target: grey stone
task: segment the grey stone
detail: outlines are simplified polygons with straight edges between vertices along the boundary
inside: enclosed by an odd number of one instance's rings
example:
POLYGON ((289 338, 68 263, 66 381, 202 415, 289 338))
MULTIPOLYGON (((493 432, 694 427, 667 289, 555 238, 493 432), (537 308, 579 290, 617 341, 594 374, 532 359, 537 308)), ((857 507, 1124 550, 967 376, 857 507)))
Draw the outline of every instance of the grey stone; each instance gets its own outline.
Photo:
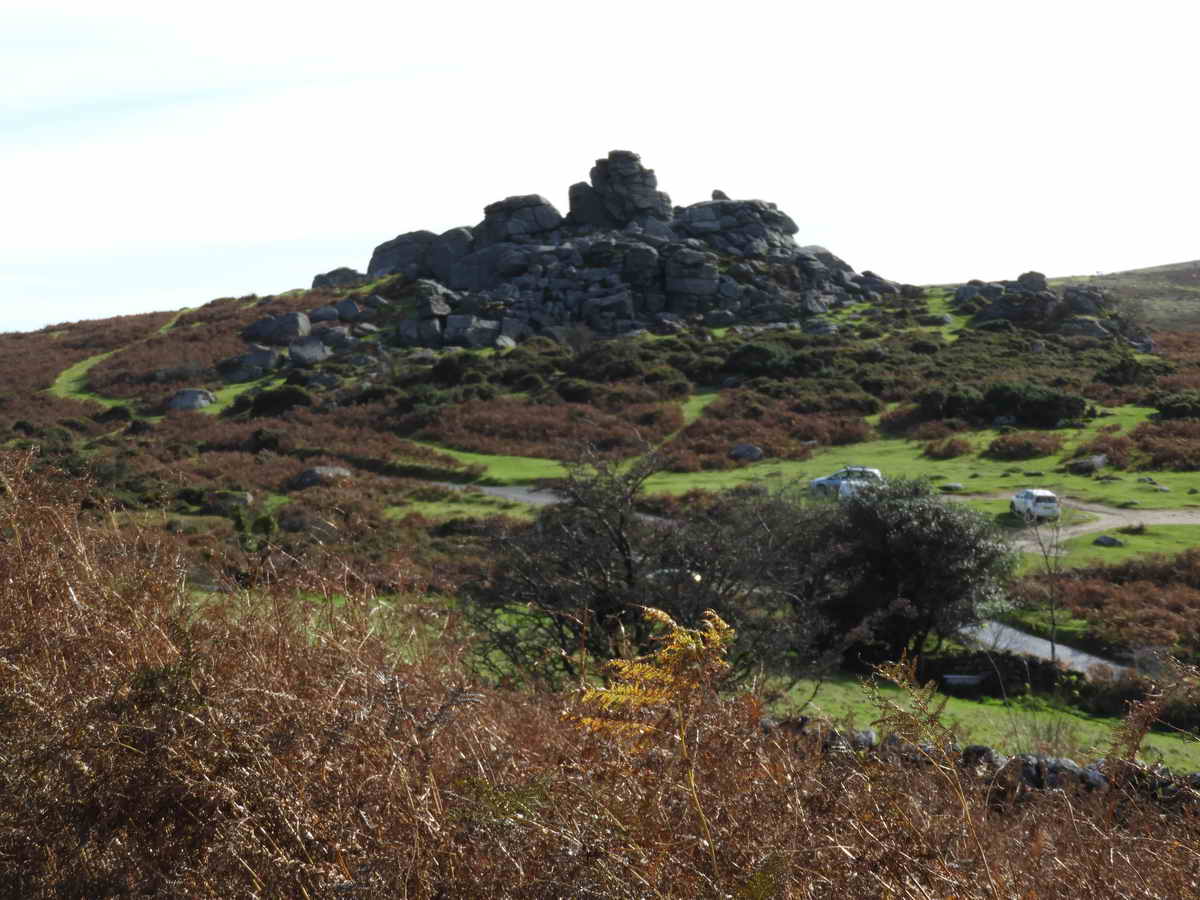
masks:
POLYGON ((167 401, 167 408, 173 410, 199 410, 216 402, 216 396, 206 389, 183 389, 174 393, 167 401))
POLYGON ((615 226, 622 227, 635 219, 645 228, 647 219, 656 219, 668 222, 673 218, 669 195, 657 190, 657 180, 654 171, 644 167, 638 154, 629 151, 615 150, 609 153, 606 159, 597 160, 590 174, 591 187, 602 203, 605 211, 615 226))
POLYGON ((312 290, 325 289, 334 289, 342 287, 352 287, 363 283, 367 280, 365 275, 349 267, 340 267, 325 273, 316 275, 312 280, 312 290))
POLYGON ((329 321, 336 321, 339 317, 336 307, 332 305, 325 305, 309 311, 308 316, 311 324, 329 321))
POLYGON ((1073 460, 1067 463, 1068 471, 1074 474, 1086 475, 1095 473, 1108 464, 1108 455, 1100 453, 1073 460))
POLYGON ((425 346, 434 348, 441 347, 443 342, 443 326, 441 321, 437 319, 427 319, 419 322, 417 329, 418 341, 425 346))
POLYGON ((288 353, 291 366, 304 367, 314 365, 330 357, 333 353, 318 336, 311 335, 289 345, 288 353))
POLYGON ((1076 315, 1087 316, 1097 316, 1103 313, 1106 303, 1105 294, 1099 289, 1083 285, 1066 285, 1063 290, 1063 298, 1071 312, 1076 315))
POLYGON ((1017 279, 1017 285, 1023 289, 1035 293, 1048 290, 1048 286, 1046 276, 1040 272, 1032 271, 1021 274, 1017 279))
POLYGON ((1058 327, 1058 332, 1067 335, 1090 337, 1104 339, 1111 337, 1111 332, 1094 319, 1083 317, 1072 317, 1062 322, 1058 327))
POLYGON ((501 333, 495 340, 494 345, 497 350, 501 351, 505 351, 513 349, 517 346, 517 342, 512 338, 501 333))
POLYGON ((280 349, 253 344, 248 352, 219 362, 216 367, 226 380, 233 383, 248 381, 261 377, 278 365, 283 354, 280 349))
POLYGON ((207 515, 229 516, 234 514, 236 510, 247 510, 253 503, 253 496, 250 492, 232 491, 212 491, 205 495, 204 502, 201 506, 200 513, 207 515))
MULTIPOLYGON (((395 341, 402 346, 416 346, 424 343, 419 329, 424 323, 415 319, 399 321, 395 327, 395 341)), ((436 324, 441 325, 435 320, 431 320, 436 324)))
POLYGON ((946 483, 939 486, 942 492, 956 492, 964 490, 965 486, 961 483, 953 482, 946 483))
POLYGON ((761 460, 765 455, 763 450, 756 445, 745 443, 741 443, 734 446, 729 452, 729 457, 737 461, 752 462, 761 460))
POLYGON ((452 291, 435 281, 422 279, 415 282, 413 289, 416 313, 419 318, 429 318, 449 315, 452 311, 452 306, 457 304, 460 298, 452 291))
POLYGON ((343 467, 327 466, 320 466, 305 470, 291 479, 288 483, 289 489, 298 490, 320 485, 334 483, 339 480, 353 478, 353 473, 348 469, 343 467))
POLYGON ((370 280, 393 274, 402 274, 410 278, 427 277, 430 273, 430 261, 431 247, 439 237, 431 232, 422 230, 402 234, 376 247, 369 263, 367 275, 370 280))
POLYGON ((594 328, 606 324, 607 319, 627 319, 633 315, 633 302, 628 290, 587 300, 583 306, 583 319, 594 328))
POLYGON ((308 335, 311 331, 311 323, 307 315, 301 312, 294 312, 272 317, 268 317, 258 320, 242 331, 242 338, 248 341, 282 345, 288 344, 297 339, 308 335))
POLYGON ((1092 541, 1093 545, 1105 547, 1119 547, 1124 546, 1124 542, 1117 538, 1107 535, 1100 535, 1092 541))
POLYGON ((310 335, 310 339, 316 339, 328 347, 337 350, 345 349, 354 343, 349 330, 346 326, 335 326, 318 329, 310 335))
POLYGON ((342 321, 354 323, 361 320, 369 314, 353 300, 347 298, 336 304, 336 309, 339 317, 342 321))
POLYGON ((491 243, 501 243, 553 230, 563 223, 563 217, 550 201, 540 195, 518 195, 490 204, 485 209, 485 218, 478 231, 476 240, 491 243))
POLYGON ((456 262, 471 252, 474 244, 474 233, 469 227, 458 227, 446 231, 431 243, 428 254, 428 267, 435 278, 444 283, 449 283, 451 270, 456 262))
POLYGON ((709 327, 725 327, 733 324, 735 320, 735 316, 730 310, 712 310, 704 314, 704 324, 709 327))

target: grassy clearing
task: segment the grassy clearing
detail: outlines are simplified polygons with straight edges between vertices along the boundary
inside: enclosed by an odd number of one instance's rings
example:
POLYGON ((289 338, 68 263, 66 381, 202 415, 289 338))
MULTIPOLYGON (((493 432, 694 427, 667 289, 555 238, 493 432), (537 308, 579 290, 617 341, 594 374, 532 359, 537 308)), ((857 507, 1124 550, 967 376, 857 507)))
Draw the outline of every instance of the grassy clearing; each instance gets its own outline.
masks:
POLYGON ((416 441, 417 444, 430 447, 438 452, 452 457, 467 465, 483 465, 488 472, 477 481, 482 484, 495 485, 511 485, 532 484, 542 480, 561 478, 564 470, 558 461, 531 457, 509 456, 475 453, 448 448, 438 444, 416 441))
POLYGON ((469 491, 462 491, 451 499, 432 501, 410 501, 387 507, 386 513, 389 518, 402 518, 411 514, 417 514, 434 521, 444 521, 457 518, 478 518, 501 515, 522 519, 533 519, 537 508, 520 502, 469 491))
POLYGON ((1148 525, 1143 534, 1130 534, 1114 529, 1108 531, 1083 535, 1062 542, 1067 554, 1063 559, 1064 565, 1077 567, 1098 564, 1115 564, 1125 562, 1135 557, 1156 553, 1172 555, 1200 545, 1200 525, 1148 525), (1099 547, 1092 543, 1100 533, 1109 535, 1123 541, 1125 545, 1120 547, 1099 547))
MULTIPOLYGON (((1010 753, 1040 750, 1093 759, 1106 755, 1112 729, 1120 720, 1088 716, 1066 708, 1046 708, 1046 702, 1039 699, 1016 698, 1008 703, 990 698, 977 701, 948 696, 943 719, 956 733, 961 743, 973 742, 986 744, 1010 753)), ((812 708, 836 721, 864 727, 877 720, 878 712, 867 699, 861 683, 846 675, 822 683, 813 704, 804 712, 811 715, 812 708)), ((1174 769, 1193 771, 1200 769, 1200 741, 1168 734, 1154 733, 1147 738, 1143 748, 1143 758, 1150 762, 1162 762, 1174 769)), ((802 703, 812 692, 814 684, 801 682, 789 695, 791 702, 802 703)), ((891 685, 882 687, 882 693, 891 700, 903 703, 904 693, 891 685)))

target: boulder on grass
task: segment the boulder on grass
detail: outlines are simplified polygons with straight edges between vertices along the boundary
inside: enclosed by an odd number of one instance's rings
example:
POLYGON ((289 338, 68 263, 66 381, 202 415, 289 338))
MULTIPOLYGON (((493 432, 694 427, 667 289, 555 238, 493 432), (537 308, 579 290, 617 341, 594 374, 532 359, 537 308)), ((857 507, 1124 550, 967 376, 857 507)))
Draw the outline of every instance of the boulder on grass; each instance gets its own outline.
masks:
POLYGON ((183 389, 175 393, 167 402, 167 408, 171 410, 199 410, 216 402, 216 396, 208 390, 200 389, 183 389))

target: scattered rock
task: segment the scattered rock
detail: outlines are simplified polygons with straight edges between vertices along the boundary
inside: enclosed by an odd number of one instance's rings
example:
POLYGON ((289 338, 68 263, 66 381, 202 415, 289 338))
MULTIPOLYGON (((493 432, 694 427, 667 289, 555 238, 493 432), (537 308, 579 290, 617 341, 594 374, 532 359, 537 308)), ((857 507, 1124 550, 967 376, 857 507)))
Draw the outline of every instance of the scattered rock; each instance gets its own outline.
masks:
POLYGON ((1067 470, 1073 474, 1084 475, 1094 474, 1108 464, 1108 458, 1106 454, 1094 454, 1088 456, 1073 460, 1067 463, 1067 470))
POLYGON ((366 282, 366 276, 349 267, 340 267, 314 277, 312 283, 312 289, 331 289, 356 286, 366 282))
POLYGON ((288 483, 289 489, 298 490, 319 485, 334 483, 339 480, 353 478, 353 473, 345 467, 321 466, 305 470, 291 479, 288 483))
POLYGON ((950 482, 939 486, 941 491, 949 493, 961 491, 965 489, 965 487, 962 483, 950 482))
POLYGON ((167 408, 171 410, 198 410, 206 407, 216 402, 216 396, 206 389, 182 389, 173 394, 167 401, 167 408))
POLYGON ((1097 546, 1108 547, 1120 547, 1125 545, 1124 542, 1117 538, 1107 535, 1100 535, 1093 540, 1092 543, 1097 546))
POLYGON ((330 349, 319 336, 311 335, 291 344, 288 349, 289 362, 294 366, 301 367, 311 366, 323 361, 333 355, 330 349))
POLYGON ((742 443, 734 446, 729 452, 729 457, 735 460, 745 462, 752 462, 762 460, 765 454, 763 450, 756 445, 746 443, 742 443))

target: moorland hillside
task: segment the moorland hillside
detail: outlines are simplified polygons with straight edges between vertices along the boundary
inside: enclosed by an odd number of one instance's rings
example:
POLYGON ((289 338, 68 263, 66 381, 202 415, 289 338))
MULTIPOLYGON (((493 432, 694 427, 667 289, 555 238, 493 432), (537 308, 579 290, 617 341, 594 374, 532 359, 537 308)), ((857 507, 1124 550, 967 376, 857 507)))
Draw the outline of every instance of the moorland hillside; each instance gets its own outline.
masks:
POLYGON ((1186 266, 1110 284, 1016 272, 1012 280, 925 288, 895 283, 794 239, 796 225, 770 202, 725 197, 676 208, 635 154, 614 150, 571 190, 567 215, 533 194, 489 203, 478 226, 403 234, 377 246, 365 270, 323 271, 308 289, 0 335, 0 444, 4 597, 0 713, 7 717, 0 864, 12 894, 233 893, 377 896, 1017 896, 1186 896, 1195 892, 1199 708, 1190 663, 1200 649, 1200 333, 1146 312, 1128 286, 1188 277, 1186 266), (849 463, 880 468, 891 484, 840 501, 809 496, 807 482, 849 463), (974 646, 966 629, 986 624, 1049 640, 1049 660, 974 646), (1050 487, 1066 502, 1062 528, 1010 513, 1014 491, 1050 487), (867 703, 855 681, 877 663, 904 687, 875 700, 905 702, 905 715, 867 703), (1053 648, 1068 643, 1113 663, 1106 672, 1065 671, 1053 648), (932 697, 913 682, 966 674, 968 697, 932 697), (852 693, 840 731, 830 731, 830 703, 852 693), (905 649, 918 655, 913 671, 888 665, 905 649), (1151 648, 1172 660, 1135 672, 1151 648), (716 608, 738 635, 703 614, 716 608), (639 653, 651 668, 621 667, 639 653))

